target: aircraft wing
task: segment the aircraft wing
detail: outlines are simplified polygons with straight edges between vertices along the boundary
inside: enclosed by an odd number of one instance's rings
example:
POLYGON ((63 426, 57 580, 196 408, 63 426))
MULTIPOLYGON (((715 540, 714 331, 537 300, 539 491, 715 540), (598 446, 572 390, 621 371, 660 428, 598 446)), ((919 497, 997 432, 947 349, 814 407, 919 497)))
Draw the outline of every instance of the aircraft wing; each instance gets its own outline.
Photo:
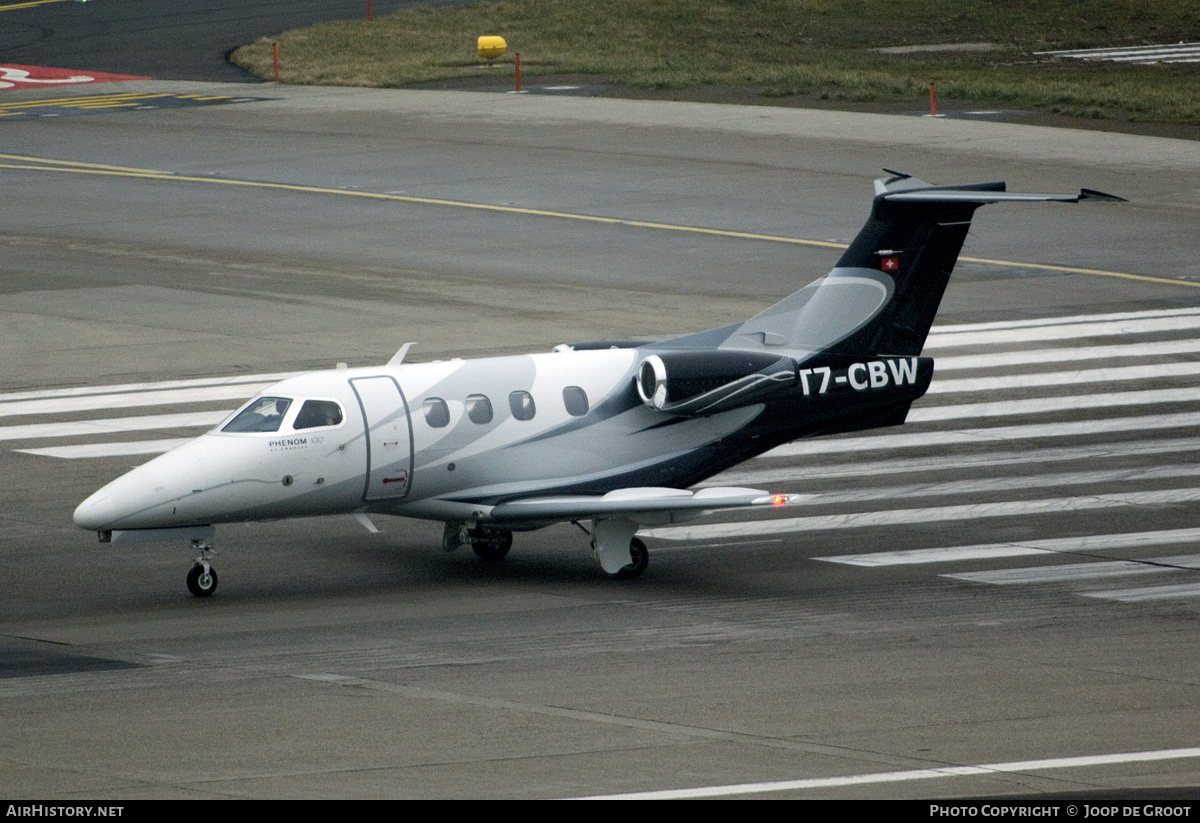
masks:
POLYGON ((503 522, 558 521, 611 516, 618 516, 649 525, 650 521, 672 522, 677 519, 689 519, 705 512, 720 509, 746 507, 787 506, 811 495, 774 494, 760 489, 730 487, 711 487, 694 491, 654 487, 635 487, 615 490, 603 495, 553 496, 521 499, 497 505, 489 513, 489 519, 503 522), (675 518, 674 514, 684 514, 684 518, 675 518))

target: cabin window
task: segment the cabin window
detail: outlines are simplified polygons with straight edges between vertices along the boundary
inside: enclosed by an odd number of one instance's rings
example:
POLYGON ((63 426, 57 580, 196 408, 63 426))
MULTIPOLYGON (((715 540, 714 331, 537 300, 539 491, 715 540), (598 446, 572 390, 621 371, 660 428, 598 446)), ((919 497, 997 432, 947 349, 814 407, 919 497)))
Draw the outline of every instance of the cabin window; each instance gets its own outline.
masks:
POLYGON ((297 415, 293 425, 295 430, 338 425, 344 420, 341 408, 337 402, 326 400, 306 400, 297 415))
POLYGON ((450 418, 450 412, 447 404, 442 398, 427 398, 423 404, 426 423, 433 428, 440 428, 445 427, 449 424, 450 418))
POLYGON ((523 421, 532 420, 536 412, 534 401, 532 397, 528 392, 518 390, 510 393, 509 398, 510 407, 513 417, 518 420, 523 421))
POLYGON ((569 415, 578 417, 586 415, 589 409, 589 403, 586 393, 581 387, 573 386, 568 386, 563 389, 563 399, 566 410, 569 415))
POLYGON ((466 406, 468 418, 473 422, 479 424, 485 424, 491 422, 493 418, 493 413, 492 406, 489 399, 485 396, 480 394, 473 394, 466 398, 466 406))
POLYGON ((263 432, 277 432, 292 401, 288 398, 264 397, 254 401, 222 428, 223 432, 234 433, 263 432))

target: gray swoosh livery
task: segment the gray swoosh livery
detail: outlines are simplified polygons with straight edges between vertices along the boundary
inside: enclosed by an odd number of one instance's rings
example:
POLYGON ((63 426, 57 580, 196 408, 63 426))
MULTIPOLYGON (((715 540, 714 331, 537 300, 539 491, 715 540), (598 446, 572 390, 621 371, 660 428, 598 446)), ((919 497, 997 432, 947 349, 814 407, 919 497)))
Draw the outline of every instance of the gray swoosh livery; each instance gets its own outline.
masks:
POLYGON ((370 529, 369 513, 444 520, 446 550, 468 543, 484 559, 500 559, 510 548, 513 534, 558 522, 590 521, 591 547, 604 570, 619 577, 634 577, 645 569, 649 554, 635 533, 643 526, 679 522, 723 508, 788 505, 794 497, 746 488, 687 488, 740 462, 796 438, 900 424, 932 380, 933 360, 919 356, 976 208, 997 201, 1118 200, 1086 189, 1077 195, 1007 193, 1002 182, 941 188, 895 172, 878 181, 870 219, 830 273, 743 323, 659 342, 614 339, 564 345, 544 354, 404 365, 405 348, 385 366, 309 373, 277 384, 245 405, 216 429, 110 482, 78 506, 73 520, 108 541, 187 539, 200 551, 187 582, 198 597, 213 593, 217 579, 208 557, 215 524, 352 512, 370 529))

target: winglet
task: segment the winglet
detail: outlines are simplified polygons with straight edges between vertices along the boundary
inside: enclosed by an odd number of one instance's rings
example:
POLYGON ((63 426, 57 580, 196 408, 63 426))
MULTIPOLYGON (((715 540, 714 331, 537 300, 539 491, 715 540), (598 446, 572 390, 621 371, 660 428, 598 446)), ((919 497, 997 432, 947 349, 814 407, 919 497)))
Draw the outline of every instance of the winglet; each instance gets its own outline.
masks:
POLYGON ((389 361, 386 365, 389 367, 393 367, 401 365, 405 358, 407 353, 412 346, 417 344, 415 341, 405 343, 389 361))

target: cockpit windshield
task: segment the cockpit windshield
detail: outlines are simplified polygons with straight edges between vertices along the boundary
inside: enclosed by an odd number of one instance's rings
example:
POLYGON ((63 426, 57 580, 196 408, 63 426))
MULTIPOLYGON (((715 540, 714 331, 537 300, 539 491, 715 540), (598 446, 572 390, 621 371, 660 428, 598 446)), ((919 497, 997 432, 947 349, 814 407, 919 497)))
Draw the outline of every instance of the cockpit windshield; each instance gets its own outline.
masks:
POLYGON ((260 432, 277 432, 292 401, 288 398, 272 397, 263 397, 253 402, 222 428, 222 432, 233 433, 260 432))

